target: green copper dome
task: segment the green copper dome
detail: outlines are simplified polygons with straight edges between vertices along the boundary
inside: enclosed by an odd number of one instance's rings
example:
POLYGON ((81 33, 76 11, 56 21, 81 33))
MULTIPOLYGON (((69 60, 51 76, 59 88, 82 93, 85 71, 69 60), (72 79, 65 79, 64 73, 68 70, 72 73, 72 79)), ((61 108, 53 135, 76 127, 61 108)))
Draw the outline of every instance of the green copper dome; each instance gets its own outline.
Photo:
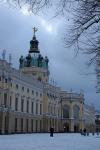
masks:
POLYGON ((33 38, 30 42, 30 48, 29 53, 40 53, 38 47, 39 42, 38 41, 34 35, 33 38))
POLYGON ((33 30, 34 28, 34 34, 32 40, 30 42, 30 47, 29 54, 25 57, 21 56, 19 60, 20 64, 20 67, 18 68, 31 67, 37 67, 41 68, 48 69, 48 65, 49 61, 46 55, 45 59, 42 55, 41 55, 39 50, 38 47, 39 42, 38 41, 36 38, 35 33, 37 30, 34 26, 33 30))

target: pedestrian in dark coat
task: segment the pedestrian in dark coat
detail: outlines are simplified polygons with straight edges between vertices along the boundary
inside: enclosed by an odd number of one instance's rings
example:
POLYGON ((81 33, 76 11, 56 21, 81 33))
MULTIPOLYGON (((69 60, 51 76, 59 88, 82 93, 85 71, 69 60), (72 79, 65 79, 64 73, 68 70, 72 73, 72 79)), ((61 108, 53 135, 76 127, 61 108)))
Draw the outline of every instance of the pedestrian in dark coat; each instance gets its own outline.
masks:
POLYGON ((50 129, 50 136, 53 137, 54 129, 52 126, 50 129))
POLYGON ((83 130, 83 135, 86 136, 86 133, 87 131, 85 127, 83 130))

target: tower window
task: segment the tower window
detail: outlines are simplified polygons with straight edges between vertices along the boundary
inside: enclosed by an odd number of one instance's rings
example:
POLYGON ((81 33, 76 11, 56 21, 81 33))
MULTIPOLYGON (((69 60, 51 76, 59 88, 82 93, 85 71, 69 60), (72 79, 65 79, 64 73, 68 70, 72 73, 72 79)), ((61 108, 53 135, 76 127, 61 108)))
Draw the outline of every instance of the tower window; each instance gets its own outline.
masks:
POLYGON ((7 83, 7 79, 5 79, 5 83, 7 83))
POLYGON ((12 83, 10 85, 12 88, 12 83))
POLYGON ((40 93, 40 97, 42 97, 42 93, 40 93))
POLYGON ((22 87, 22 91, 24 91, 24 87, 22 87))
POLYGON ((18 84, 16 84, 16 89, 18 89, 18 84))
POLYGON ((41 81, 42 80, 41 77, 38 77, 38 81, 41 81))
POLYGON ((38 96, 38 92, 36 92, 36 96, 38 96))
POLYGON ((34 95, 34 91, 32 89, 32 95, 34 95))
POLYGON ((46 75, 44 72, 43 74, 44 78, 46 75))
POLYGON ((29 87, 27 90, 28 94, 29 92, 29 87))

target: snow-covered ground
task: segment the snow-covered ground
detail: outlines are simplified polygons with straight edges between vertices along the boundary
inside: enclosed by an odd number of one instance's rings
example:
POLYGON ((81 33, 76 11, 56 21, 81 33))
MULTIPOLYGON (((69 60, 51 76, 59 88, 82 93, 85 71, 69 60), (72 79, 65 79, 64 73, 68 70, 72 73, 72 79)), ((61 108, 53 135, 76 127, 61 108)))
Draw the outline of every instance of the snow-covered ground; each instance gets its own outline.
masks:
POLYGON ((33 133, 35 134, 30 134, 6 135, 0 135, 0 150, 100 150, 100 134, 98 137, 97 135, 91 136, 93 135, 86 136, 82 136, 79 134, 66 134, 68 133, 60 134, 54 134, 54 137, 50 137, 49 134, 38 134, 33 133))

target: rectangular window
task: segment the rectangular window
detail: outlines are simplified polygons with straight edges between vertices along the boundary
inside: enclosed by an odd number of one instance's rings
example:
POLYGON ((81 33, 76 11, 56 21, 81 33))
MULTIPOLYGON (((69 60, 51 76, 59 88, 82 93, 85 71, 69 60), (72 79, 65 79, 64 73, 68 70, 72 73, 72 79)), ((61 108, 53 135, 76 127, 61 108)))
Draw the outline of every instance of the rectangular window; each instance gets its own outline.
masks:
POLYGON ((60 110, 58 108, 58 115, 60 118, 60 110))
POLYGON ((40 120, 40 131, 42 131, 42 120, 40 120))
POLYGON ((29 87, 27 90, 27 93, 29 93, 29 87))
POLYGON ((15 98, 15 111, 18 111, 18 98, 15 98))
POLYGON ((5 117, 5 133, 7 133, 7 117, 5 117))
POLYGON ((36 114, 38 114, 38 103, 36 103, 36 114))
POLYGON ((17 130, 17 118, 15 118, 15 133, 17 130))
POLYGON ((21 112, 25 111, 24 110, 24 101, 25 100, 21 99, 21 112))
POLYGON ((54 116, 55 114, 55 105, 54 107, 54 116))
POLYGON ((48 114, 49 112, 49 104, 48 106, 48 114))
POLYGON ((10 108, 12 104, 12 97, 10 95, 10 108))
POLYGON ((22 87, 22 91, 24 91, 24 87, 22 87))
POLYGON ((44 72, 43 74, 44 78, 46 75, 44 72))
POLYGON ((18 89, 18 84, 16 84, 16 89, 18 89))
POLYGON ((21 130, 23 133, 23 119, 21 117, 21 130))
POLYGON ((0 75, 0 77, 0 82, 2 79, 0 75))
POLYGON ((31 109, 31 113, 34 113, 34 102, 32 102, 31 109))
POLYGON ((7 93, 4 93, 4 104, 6 108, 7 106, 7 93))
POLYGON ((27 101, 27 112, 29 112, 29 101, 27 101))
POLYGON ((28 133, 28 119, 26 119, 26 129, 28 133))
POLYGON ((42 93, 40 93, 40 97, 42 97, 42 93))
POLYGON ((12 88, 12 83, 10 85, 12 88))
POLYGON ((36 92, 36 96, 38 96, 38 92, 36 92))
POLYGON ((42 104, 40 104, 40 116, 42 113, 42 104))
POLYGON ((38 120, 36 120, 36 133, 38 129, 38 120))
POLYGON ((7 79, 5 79, 5 83, 7 83, 7 79))
POLYGON ((32 95, 34 95, 34 91, 32 89, 32 95))
POLYGON ((31 119, 31 130, 33 133, 33 119, 31 119))

